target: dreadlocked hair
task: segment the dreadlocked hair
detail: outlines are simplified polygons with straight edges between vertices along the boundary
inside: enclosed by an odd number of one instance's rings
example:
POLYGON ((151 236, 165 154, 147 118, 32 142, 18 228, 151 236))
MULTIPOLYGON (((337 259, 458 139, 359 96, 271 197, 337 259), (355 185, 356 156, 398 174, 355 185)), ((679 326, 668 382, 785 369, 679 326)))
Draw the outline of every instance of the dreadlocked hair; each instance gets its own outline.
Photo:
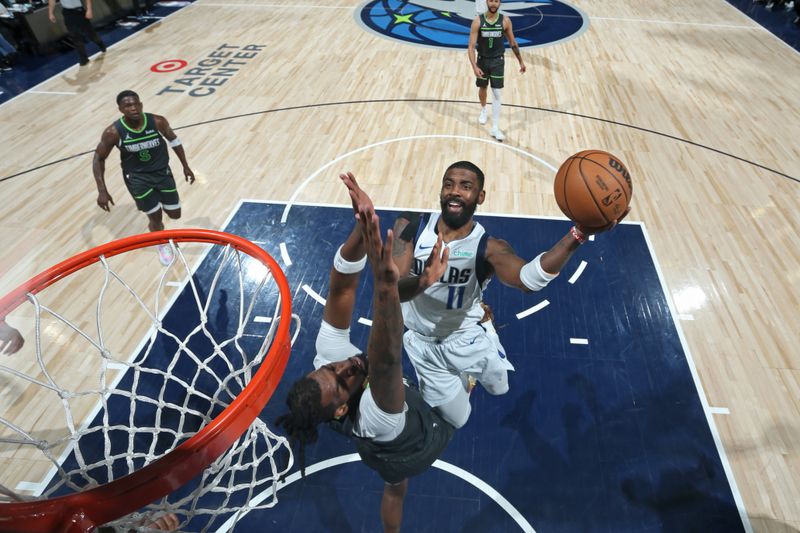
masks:
POLYGON ((302 477, 305 477, 305 446, 316 441, 318 437, 317 426, 321 423, 331 420, 334 416, 335 407, 326 407, 321 405, 321 390, 318 382, 305 376, 293 384, 286 398, 286 403, 290 411, 276 419, 276 425, 282 426, 292 442, 299 444, 299 463, 302 477))

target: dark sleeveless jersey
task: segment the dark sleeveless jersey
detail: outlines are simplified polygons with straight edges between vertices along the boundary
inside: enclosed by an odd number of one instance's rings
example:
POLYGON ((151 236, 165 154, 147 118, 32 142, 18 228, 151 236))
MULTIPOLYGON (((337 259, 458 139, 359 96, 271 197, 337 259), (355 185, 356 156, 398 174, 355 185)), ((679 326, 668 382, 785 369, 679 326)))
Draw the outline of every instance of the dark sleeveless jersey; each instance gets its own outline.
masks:
POLYGON ((426 404, 419 392, 405 385, 405 400, 407 407, 405 428, 393 441, 379 442, 364 438, 356 437, 358 453, 365 464, 379 474, 383 480, 389 483, 398 483, 407 478, 421 473, 431 466, 447 446, 455 431, 454 427, 445 421, 426 404))
POLYGON ((498 14, 497 20, 493 23, 489 23, 486 18, 486 14, 480 14, 480 26, 478 35, 477 46, 478 56, 482 58, 490 58, 503 57, 505 50, 503 36, 503 25, 504 15, 498 14))
POLYGON ((169 158, 167 142, 157 129, 153 114, 144 113, 144 123, 139 130, 132 129, 124 123, 123 117, 113 123, 119 134, 120 140, 118 145, 121 155, 121 166, 125 175, 132 174, 152 173, 163 170, 168 167, 169 158))

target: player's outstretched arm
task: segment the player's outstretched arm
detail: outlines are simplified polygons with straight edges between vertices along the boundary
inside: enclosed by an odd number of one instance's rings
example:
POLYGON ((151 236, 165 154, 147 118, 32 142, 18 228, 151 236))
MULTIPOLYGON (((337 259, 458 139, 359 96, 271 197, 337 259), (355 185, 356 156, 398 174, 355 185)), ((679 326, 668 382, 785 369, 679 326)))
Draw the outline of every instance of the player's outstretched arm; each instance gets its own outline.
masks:
POLYGON ((397 285, 399 277, 398 269, 392 258, 393 232, 388 230, 385 243, 381 237, 380 220, 374 209, 371 199, 359 187, 351 175, 343 175, 342 180, 347 187, 357 213, 356 216, 363 235, 367 255, 373 275, 374 282, 373 295, 373 318, 367 349, 369 364, 369 382, 373 398, 380 409, 387 413, 402 413, 405 397, 402 379, 402 344, 403 322, 397 285))
POLYGON ((190 184, 194 184, 195 178, 194 174, 189 166, 181 140, 178 137, 172 129, 165 117, 158 115, 154 115, 157 128, 159 131, 169 143, 175 153, 181 162, 186 181, 190 184))
POLYGON ((528 262, 517 255, 509 243, 501 239, 488 238, 486 256, 499 280, 506 285, 517 288, 527 292, 540 290, 556 277, 578 249, 590 235, 610 230, 630 212, 630 207, 620 218, 607 225, 600 228, 583 228, 579 226, 574 227, 550 249, 528 262))
POLYGON ((106 187, 104 174, 105 170, 105 161, 113 148, 119 141, 119 135, 115 127, 111 124, 103 133, 100 141, 94 153, 92 165, 93 174, 98 192, 97 205, 102 209, 106 211, 110 211, 110 205, 114 205, 114 201, 108 192, 106 187))
POLYGON ((361 271, 365 257, 365 252, 361 230, 356 222, 348 237, 337 251, 329 278, 329 289, 323 313, 323 320, 335 328, 344 329, 350 328, 361 271))
POLYGON ((487 243, 486 254, 486 259, 490 264, 496 276, 504 284, 527 292, 541 290, 555 277, 581 244, 572 235, 568 234, 557 242, 551 249, 528 262, 524 259, 517 255, 509 243, 501 239, 489 238, 487 243))

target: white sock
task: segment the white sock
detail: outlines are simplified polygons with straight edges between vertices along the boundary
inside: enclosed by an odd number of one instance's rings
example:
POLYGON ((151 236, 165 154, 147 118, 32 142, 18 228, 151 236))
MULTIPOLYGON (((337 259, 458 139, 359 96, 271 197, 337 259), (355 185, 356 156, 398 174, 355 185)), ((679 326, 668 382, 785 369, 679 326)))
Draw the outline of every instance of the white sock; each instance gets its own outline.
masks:
POLYGON ((501 101, 501 89, 496 88, 492 88, 492 92, 493 100, 492 98, 493 116, 493 129, 499 129, 500 114, 502 102, 501 101))

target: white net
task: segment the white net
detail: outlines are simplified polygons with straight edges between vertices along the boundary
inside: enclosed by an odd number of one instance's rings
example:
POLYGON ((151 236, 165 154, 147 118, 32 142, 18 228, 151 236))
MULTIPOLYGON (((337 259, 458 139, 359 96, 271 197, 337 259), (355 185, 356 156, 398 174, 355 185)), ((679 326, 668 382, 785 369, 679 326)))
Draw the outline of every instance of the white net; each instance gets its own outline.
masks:
MULTIPOLYGON (((264 360, 277 329, 281 313, 280 292, 269 269, 259 261, 229 246, 190 243, 179 246, 170 243, 175 259, 154 277, 145 272, 154 261, 152 248, 134 251, 101 260, 36 295, 28 294, 28 302, 14 312, 33 324, 33 339, 27 339, 28 358, 22 353, 0 360, 0 504, 53 497, 91 489, 137 471, 191 438, 223 411, 244 390, 264 360), (198 269, 188 265, 192 254, 200 258, 198 269)), ((109 525, 121 531, 146 530, 151 519, 171 512, 178 517, 180 531, 210 531, 255 509, 275 506, 277 482, 292 466, 291 448, 285 438, 274 434, 258 417, 234 444, 193 480, 171 494, 109 525), (255 495, 261 495, 259 506, 249 505, 255 495)))

